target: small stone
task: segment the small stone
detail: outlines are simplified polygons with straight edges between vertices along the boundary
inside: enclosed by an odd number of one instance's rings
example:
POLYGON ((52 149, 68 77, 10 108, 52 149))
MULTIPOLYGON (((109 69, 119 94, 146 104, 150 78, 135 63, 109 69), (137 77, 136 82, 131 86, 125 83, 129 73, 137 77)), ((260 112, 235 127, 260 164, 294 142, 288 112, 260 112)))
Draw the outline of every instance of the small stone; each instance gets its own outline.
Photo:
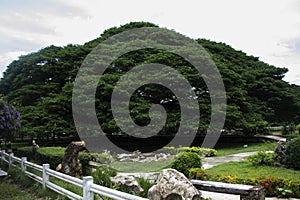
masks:
POLYGON ((112 183, 117 184, 118 184, 129 189, 134 194, 136 194, 144 191, 133 176, 123 175, 118 175, 116 176, 111 178, 112 183))

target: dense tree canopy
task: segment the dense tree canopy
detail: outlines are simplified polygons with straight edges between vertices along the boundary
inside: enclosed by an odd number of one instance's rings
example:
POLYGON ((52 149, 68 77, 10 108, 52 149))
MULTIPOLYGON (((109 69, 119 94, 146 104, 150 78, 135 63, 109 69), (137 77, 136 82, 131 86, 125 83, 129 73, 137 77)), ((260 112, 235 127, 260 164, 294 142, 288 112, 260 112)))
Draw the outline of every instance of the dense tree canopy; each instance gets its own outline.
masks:
MULTIPOLYGON (((98 38, 83 45, 70 45, 63 47, 50 46, 33 53, 21 57, 9 65, 0 82, 0 92, 8 102, 15 102, 22 115, 22 123, 21 132, 32 137, 47 137, 76 135, 72 114, 72 97, 73 85, 77 72, 86 56, 101 42, 107 38, 128 29, 142 27, 155 27, 152 23, 138 22, 127 24, 118 28, 114 27, 106 31, 98 38)), ((222 76, 226 90, 227 100, 227 114, 224 128, 228 130, 243 129, 245 134, 251 134, 264 131, 268 124, 276 123, 291 122, 299 123, 300 107, 300 86, 291 85, 282 80, 288 69, 271 66, 261 61, 257 57, 249 56, 242 52, 238 51, 223 43, 218 43, 203 39, 198 39, 197 42, 203 46, 208 52, 218 68, 222 76)), ((122 56, 115 60, 105 72, 99 82, 96 95, 96 104, 97 116, 104 131, 108 134, 123 134, 116 124, 111 111, 110 102, 112 90, 121 76, 133 67, 143 63, 158 63, 170 66, 178 71, 186 77, 193 87, 199 103, 201 115, 200 119, 199 132, 205 132, 209 125, 211 111, 209 91, 205 83, 192 66, 184 60, 173 54, 162 50, 142 49, 122 56)), ((137 89, 130 101, 131 116, 137 124, 144 125, 149 124, 149 109, 153 103, 161 104, 166 109, 167 115, 166 125, 160 134, 171 134, 176 133, 180 122, 180 106, 173 92, 162 86, 150 84, 137 89)))

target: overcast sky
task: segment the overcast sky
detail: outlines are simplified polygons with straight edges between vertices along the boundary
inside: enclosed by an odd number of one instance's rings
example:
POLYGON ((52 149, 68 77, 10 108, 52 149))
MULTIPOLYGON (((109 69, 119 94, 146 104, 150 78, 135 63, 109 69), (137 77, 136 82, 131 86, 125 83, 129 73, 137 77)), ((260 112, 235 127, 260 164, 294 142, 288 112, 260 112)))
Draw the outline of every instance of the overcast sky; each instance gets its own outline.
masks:
POLYGON ((82 44, 96 38, 105 30, 113 26, 117 26, 134 21, 145 21, 154 23, 162 27, 166 27, 193 38, 204 38, 219 42, 223 42, 250 55, 258 57, 263 61, 278 67, 287 67, 289 71, 284 79, 291 83, 300 85, 300 0, 187 0, 183 1, 171 0, 109 0, 105 1, 97 0, 0 0, 0 74, 4 71, 7 65, 19 56, 36 51, 52 44, 62 46, 69 44, 82 44))

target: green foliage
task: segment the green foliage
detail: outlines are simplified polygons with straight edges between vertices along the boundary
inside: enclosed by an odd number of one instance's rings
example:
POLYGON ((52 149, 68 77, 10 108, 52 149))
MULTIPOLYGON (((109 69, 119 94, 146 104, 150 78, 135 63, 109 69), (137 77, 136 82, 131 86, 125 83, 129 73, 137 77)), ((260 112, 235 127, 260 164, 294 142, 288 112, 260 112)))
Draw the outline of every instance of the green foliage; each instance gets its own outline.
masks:
POLYGON ((34 156, 32 147, 28 146, 24 147, 22 147, 17 149, 17 151, 14 151, 14 155, 18 157, 27 157, 28 160, 30 160, 34 159, 34 156))
POLYGON ((300 135, 300 122, 296 127, 296 129, 300 135))
POLYGON ((61 163, 64 156, 65 148, 61 147, 42 147, 37 150, 38 155, 38 160, 37 162, 41 164, 45 164, 46 163, 50 165, 50 168, 55 169, 56 169, 57 165, 61 163))
POLYGON ((197 153, 198 154, 201 156, 206 157, 212 157, 217 155, 217 150, 209 148, 195 147, 180 147, 176 150, 179 152, 184 152, 184 151, 197 153))
POLYGON ((144 191, 140 193, 136 194, 141 197, 147 198, 148 191, 154 184, 154 183, 147 179, 139 178, 135 179, 137 180, 138 184, 142 187, 144 191))
POLYGON ((82 170, 83 176, 86 176, 90 174, 91 170, 90 165, 89 167, 89 163, 92 159, 92 155, 90 153, 86 152, 80 152, 78 156, 78 160, 79 159, 82 166, 82 170))
POLYGON ((109 154, 99 153, 92 153, 91 156, 92 156, 92 160, 98 163, 105 164, 111 164, 112 160, 112 158, 109 154))
POLYGON ((92 175, 94 179, 94 183, 103 186, 112 188, 112 183, 110 179, 110 177, 112 177, 116 176, 117 173, 116 172, 114 169, 107 167, 99 167, 94 171, 93 171, 91 175, 92 175))
MULTIPOLYGON (((6 195, 10 197, 6 199, 14 200, 13 199, 17 200, 18 199, 39 199, 43 198, 48 199, 65 200, 68 198, 58 194, 55 192, 48 189, 43 189, 41 184, 34 181, 27 176, 19 169, 11 167, 8 172, 10 176, 8 176, 4 179, 3 183, 16 184, 17 184, 19 188, 13 188, 16 186, 12 185, 11 184, 9 190, 5 192, 11 193, 6 195), (20 192, 24 193, 22 196, 17 193, 21 193, 20 192), (35 197, 30 197, 30 196, 34 196, 35 197)), ((1 197, 6 200, 5 196, 5 193, 1 191, 1 197)), ((1 188, 2 188, 2 181, 0 184, 1 188)))
POLYGON ((259 151, 258 153, 247 157, 247 160, 254 165, 264 165, 273 166, 277 164, 275 163, 279 163, 276 160, 276 155, 273 153, 271 153, 263 151, 259 151))
MULTIPOLYGON (((98 44, 111 36, 133 28, 144 27, 157 27, 153 24, 144 22, 136 22, 106 30, 100 37, 83 45, 68 45, 64 47, 49 46, 37 52, 28 54, 9 64, 0 82, 0 92, 8 101, 16 103, 16 107, 22 114, 20 135, 35 138, 44 138, 48 140, 55 136, 61 137, 66 136, 77 136, 72 115, 72 98, 73 82, 84 59, 98 44)), ((282 80, 288 69, 275 67, 260 61, 257 57, 249 56, 223 43, 218 43, 202 39, 196 41, 207 50, 221 73, 225 86, 228 105, 226 115, 225 128, 228 132, 235 129, 242 129, 245 134, 267 133, 267 123, 279 123, 293 121, 299 113, 300 107, 300 86, 290 85, 282 80)), ((199 131, 205 133, 209 126, 211 112, 209 91, 202 78, 196 74, 195 69, 188 63, 176 55, 160 50, 142 49, 121 56, 108 68, 99 81, 95 105, 98 119, 105 133, 110 134, 125 134, 117 126, 112 114, 110 101, 112 92, 117 82, 122 75, 135 66, 148 63, 160 63, 171 67, 179 71, 191 84, 195 89, 200 109, 199 131)), ((140 88, 133 95, 129 106, 132 119, 138 124, 144 125, 149 123, 149 109, 154 103, 158 103, 164 107, 167 112, 166 125, 159 134, 172 134, 176 133, 180 124, 180 109, 178 105, 178 101, 169 89, 149 84, 140 88)), ((191 50, 185 49, 186 54, 192 54, 191 50)), ((174 39, 174 43, 179 42, 174 39)))
POLYGON ((173 146, 164 146, 163 149, 164 152, 169 154, 174 155, 177 153, 177 148, 173 146))
POLYGON ((211 175, 207 173, 204 169, 198 168, 190 168, 189 171, 189 176, 187 176, 191 179, 205 180, 209 180, 211 177, 211 175))
MULTIPOLYGON (((37 160, 35 160, 34 154, 32 150, 32 147, 21 147, 23 148, 18 148, 18 149, 15 153, 16 156, 21 157, 27 157, 28 160, 34 160, 39 164, 45 164, 45 163, 49 164, 51 169, 56 169, 57 165, 61 163, 64 156, 65 151, 65 147, 40 147, 37 152, 37 160)), ((78 158, 79 159, 82 166, 83 175, 88 175, 90 172, 89 162, 93 159, 91 154, 86 152, 80 152, 78 158)))
POLYGON ((270 177, 254 178, 240 178, 236 176, 232 175, 220 174, 222 175, 216 175, 208 173, 204 170, 200 168, 194 168, 190 169, 190 176, 188 176, 192 179, 205 180, 223 182, 233 184, 243 184, 248 185, 261 186, 265 187, 266 196, 287 197, 296 197, 296 198, 300 197, 300 183, 299 181, 295 181, 288 179, 270 177))
POLYGON ((201 158, 198 153, 192 152, 182 152, 184 153, 179 153, 176 157, 174 162, 172 163, 171 168, 178 170, 178 171, 183 173, 185 176, 189 176, 189 169, 192 168, 201 168, 202 166, 201 158))
POLYGON ((298 137, 289 142, 287 145, 286 156, 287 154, 286 162, 288 166, 299 170, 300 168, 300 137, 298 137))

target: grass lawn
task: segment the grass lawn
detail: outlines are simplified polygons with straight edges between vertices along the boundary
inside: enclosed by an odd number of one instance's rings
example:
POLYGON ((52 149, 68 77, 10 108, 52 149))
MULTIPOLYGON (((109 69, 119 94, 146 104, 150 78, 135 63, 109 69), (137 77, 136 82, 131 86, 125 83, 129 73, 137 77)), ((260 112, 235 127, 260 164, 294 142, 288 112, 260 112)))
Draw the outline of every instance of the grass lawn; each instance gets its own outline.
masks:
POLYGON ((247 144, 248 146, 247 148, 243 147, 244 144, 239 143, 225 144, 221 144, 216 146, 215 149, 218 151, 217 156, 222 156, 234 154, 239 153, 249 152, 260 151, 274 150, 277 144, 277 142, 273 142, 268 141, 261 143, 251 143, 247 144))
MULTIPOLYGON (((0 179, 0 199, 3 200, 30 200, 34 199, 41 200, 53 200, 51 199, 60 200, 66 200, 67 198, 58 194, 53 191, 46 189, 47 190, 42 189, 42 185, 39 183, 34 181, 21 172, 20 170, 12 167, 12 168, 8 170, 8 176, 2 177, 0 179)), ((6 171, 7 171, 7 166, 5 165, 1 165, 0 167, 6 171)))
POLYGON ((18 185, 13 183, 10 181, 6 181, 2 180, 5 178, 0 178, 0 189, 1 199, 4 200, 23 200, 36 199, 38 198, 31 193, 23 189, 18 185))
POLYGON ((146 163, 134 162, 122 162, 116 161, 112 162, 111 166, 114 170, 115 169, 120 172, 155 172, 167 167, 171 164, 172 160, 160 160, 162 161, 144 162, 146 163))
POLYGON ((243 162, 230 162, 222 164, 206 170, 208 173, 218 175, 232 175, 236 176, 240 178, 258 178, 271 176, 276 178, 280 178, 291 179, 295 181, 300 181, 300 171, 298 171, 281 167, 265 166, 255 166, 251 164, 252 163, 245 161, 241 161, 243 162))
MULTIPOLYGON (((114 161, 110 166, 120 172, 150 172, 159 171, 159 170, 167 167, 170 166, 170 165, 172 161, 168 160, 165 160, 161 161, 157 161, 141 163, 137 162, 122 162, 114 161)), ((267 141, 269 142, 259 143, 250 143, 247 148, 243 148, 243 144, 239 143, 226 144, 218 145, 216 148, 218 152, 217 154, 218 156, 222 156, 234 154, 239 153, 256 151, 273 150, 274 150, 277 144, 276 142, 271 142, 267 141)))

